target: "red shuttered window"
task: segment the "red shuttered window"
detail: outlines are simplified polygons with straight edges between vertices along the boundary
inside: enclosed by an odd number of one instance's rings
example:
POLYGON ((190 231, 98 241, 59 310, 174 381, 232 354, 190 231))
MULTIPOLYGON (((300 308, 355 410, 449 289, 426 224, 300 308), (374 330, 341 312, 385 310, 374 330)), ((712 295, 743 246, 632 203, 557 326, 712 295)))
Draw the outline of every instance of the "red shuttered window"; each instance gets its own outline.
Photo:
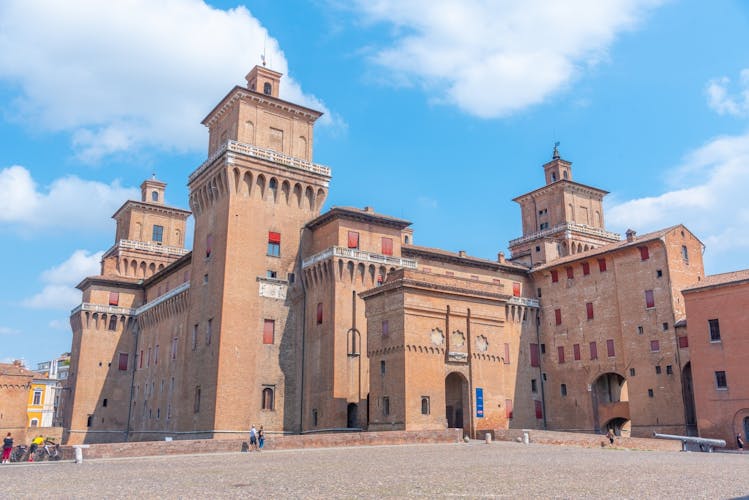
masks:
POLYGON ((602 258, 603 259, 598 259, 599 271, 602 272, 606 272, 607 269, 606 260, 602 258))
POLYGON ((606 343, 607 343, 607 356, 610 357, 614 357, 615 355, 615 351, 614 340, 612 339, 608 339, 606 343))
POLYGON ((119 292, 110 292, 109 297, 109 305, 112 306, 118 306, 119 300, 119 292))
POLYGON ((348 240, 347 245, 349 249, 358 249, 359 247, 359 232, 349 231, 348 234, 348 240))
POLYGON ((687 336, 681 336, 679 337, 678 338, 678 344, 679 348, 688 348, 689 345, 687 336))
POLYGON ((595 341, 594 342, 590 342, 589 347, 590 345, 590 360, 594 360, 598 359, 597 350, 597 345, 595 341))
POLYGON ((644 261, 649 259, 649 250, 647 246, 641 246, 643 247, 638 247, 638 249, 640 253, 641 260, 644 261))
POLYGON ((531 366, 534 367, 538 367, 540 366, 539 357, 539 348, 538 344, 532 343, 530 345, 530 358, 531 366))
POLYGON ((594 318, 594 316, 593 303, 588 302, 590 303, 586 303, 586 309, 587 319, 590 320, 594 318))
POLYGON ((393 240, 390 238, 383 237, 381 241, 381 246, 382 254, 385 255, 393 255, 393 240))
POLYGON ((513 296, 518 297, 520 297, 521 293, 521 284, 516 282, 513 282, 513 296))
POLYGON ((129 354, 127 353, 119 353, 119 360, 118 367, 120 371, 126 371, 128 367, 128 362, 129 354))
POLYGON ((579 361, 581 358, 580 344, 574 344, 573 347, 574 360, 579 361))
POLYGON ((566 268, 566 273, 567 279, 574 279, 574 271, 573 267, 569 266, 567 267, 566 268))
POLYGON ((582 263, 582 267, 583 275, 589 275, 590 273, 590 264, 586 262, 584 263, 582 263))
POLYGON ((263 340, 263 344, 274 344, 274 338, 275 320, 264 319, 263 340))
POLYGON ((565 353, 564 346, 558 346, 558 362, 561 364, 565 363, 565 353))
POLYGON ((556 325, 560 325, 562 322, 561 309, 555 309, 555 323, 556 325))
POLYGON ((652 340, 651 343, 651 351, 654 352, 658 352, 660 349, 659 344, 659 340, 652 340))
POLYGON ((537 419, 542 419, 543 417, 543 410, 541 401, 535 400, 534 399, 535 407, 535 415, 537 419))
POLYGON ((646 290, 645 292, 645 296, 646 308, 653 308, 655 307, 653 290, 646 290))
POLYGON ((268 239, 269 243, 273 243, 280 244, 281 242, 281 234, 277 232, 269 232, 268 235, 268 239))
POLYGON ((552 283, 554 283, 558 282, 558 271, 556 270, 552 270, 551 273, 551 279, 552 283))

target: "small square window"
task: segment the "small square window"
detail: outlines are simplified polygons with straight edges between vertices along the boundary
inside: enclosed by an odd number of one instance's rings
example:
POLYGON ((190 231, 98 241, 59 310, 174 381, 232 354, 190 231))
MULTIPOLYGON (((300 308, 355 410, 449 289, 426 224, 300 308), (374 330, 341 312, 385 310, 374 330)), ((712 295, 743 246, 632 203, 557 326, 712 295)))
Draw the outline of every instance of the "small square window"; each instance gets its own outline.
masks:
POLYGON ((535 249, 536 252, 540 252, 541 249, 540 246, 536 246, 535 249))
POLYGON ((564 397, 568 396, 567 395, 567 388, 566 384, 562 383, 560 387, 561 396, 564 397))
POLYGON ((669 327, 669 323, 668 322, 664 322, 663 321, 662 326, 663 331, 668 331, 669 327))
POLYGON ((634 376, 636 375, 636 371, 635 368, 630 368, 629 370, 630 376, 634 376))
POLYGON ((667 365, 666 368, 666 374, 668 375, 672 375, 673 373, 673 369, 672 365, 667 365))
POLYGON ((653 398, 654 396, 654 392, 652 388, 649 388, 648 391, 648 397, 653 398))
POLYGON ((657 269, 659 270, 656 270, 656 274, 657 278, 661 278, 663 275, 663 273, 661 269, 657 269))
POLYGON ((531 389, 532 393, 537 393, 537 381, 536 379, 532 379, 531 382, 531 389))
POLYGON ((655 368, 655 373, 657 374, 661 374, 661 367, 660 365, 656 365, 655 368))

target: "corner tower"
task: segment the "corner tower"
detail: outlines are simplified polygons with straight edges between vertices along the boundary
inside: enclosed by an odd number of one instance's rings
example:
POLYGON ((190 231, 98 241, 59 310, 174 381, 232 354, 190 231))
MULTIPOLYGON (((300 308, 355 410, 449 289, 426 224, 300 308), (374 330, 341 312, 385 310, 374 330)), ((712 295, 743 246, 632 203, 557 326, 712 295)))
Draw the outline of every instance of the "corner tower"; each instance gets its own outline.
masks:
POLYGON ((572 163, 561 158, 557 146, 555 146, 551 161, 543 165, 546 182, 545 186, 513 199, 521 206, 523 236, 509 242, 509 246, 512 256, 512 260, 532 267, 568 255, 584 251, 621 240, 619 235, 605 230, 604 223, 602 199, 609 192, 572 181, 572 163))
POLYGON ((247 75, 247 87, 235 86, 201 122, 209 129, 208 159, 189 176, 190 205, 195 215, 195 225, 189 319, 192 331, 191 352, 194 362, 185 365, 183 398, 194 402, 195 411, 181 414, 179 426, 212 436, 215 430, 235 429, 244 431, 253 423, 262 423, 268 431, 294 430, 299 428, 303 293, 298 278, 302 227, 318 215, 328 192, 331 169, 311 162, 313 126, 322 113, 278 98, 282 74, 257 66, 247 75))

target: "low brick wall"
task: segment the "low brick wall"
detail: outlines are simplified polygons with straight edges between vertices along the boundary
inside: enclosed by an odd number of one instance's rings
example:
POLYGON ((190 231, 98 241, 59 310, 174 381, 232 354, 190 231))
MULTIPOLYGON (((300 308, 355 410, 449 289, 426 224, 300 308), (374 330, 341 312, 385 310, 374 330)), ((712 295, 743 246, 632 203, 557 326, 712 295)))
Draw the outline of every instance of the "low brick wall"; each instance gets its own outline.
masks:
POLYGON ((499 429, 493 431, 494 439, 504 441, 516 441, 522 438, 526 431, 529 435, 531 444, 532 443, 575 446, 592 448, 609 447, 634 450, 675 451, 681 451, 681 441, 645 438, 616 437, 613 445, 609 444, 608 438, 604 435, 536 430, 532 429, 527 430, 517 429, 499 429))
MULTIPOLYGON (((264 450, 273 450, 332 447, 440 443, 458 443, 462 437, 462 429, 448 429, 436 431, 396 431, 341 433, 320 433, 300 435, 266 435, 264 450)), ((241 451, 242 443, 250 440, 248 436, 244 439, 180 440, 172 441, 152 441, 92 444, 84 451, 84 458, 105 458, 151 456, 202 453, 213 453, 241 451)), ((63 446, 63 459, 74 459, 74 451, 72 446, 63 446)))

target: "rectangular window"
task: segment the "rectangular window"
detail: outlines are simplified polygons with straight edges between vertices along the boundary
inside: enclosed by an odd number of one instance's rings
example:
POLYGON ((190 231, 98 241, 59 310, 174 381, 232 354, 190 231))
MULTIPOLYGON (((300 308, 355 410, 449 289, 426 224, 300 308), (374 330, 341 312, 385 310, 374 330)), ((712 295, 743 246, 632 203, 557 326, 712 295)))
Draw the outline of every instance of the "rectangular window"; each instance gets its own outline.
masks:
POLYGON ((630 374, 630 376, 634 377, 636 375, 636 371, 635 368, 630 368, 629 372, 630 374))
POLYGON ((520 283, 513 283, 512 286, 512 296, 515 297, 520 297, 520 283))
POLYGON ((118 369, 121 371, 126 371, 128 368, 128 362, 129 354, 127 353, 119 353, 119 358, 118 369))
POLYGON ((663 322, 662 325, 663 332, 664 331, 668 331, 669 325, 667 322, 663 322))
POLYGON ((568 266, 567 268, 566 266, 566 273, 567 279, 574 279, 574 270, 572 266, 568 266))
POLYGON ((390 406, 389 397, 385 396, 384 398, 383 396, 383 415, 386 416, 390 415, 390 406))
POLYGON ((726 372, 724 371, 715 371, 716 388, 721 389, 727 389, 727 383, 726 372))
POLYGON ((709 319, 708 321, 709 325, 710 339, 711 342, 717 342, 721 341, 720 329, 719 324, 719 319, 709 319))
POLYGON ((392 238, 382 237, 381 242, 381 250, 383 255, 389 255, 389 256, 393 255, 393 242, 392 238))
POLYGON ((118 306, 119 300, 119 292, 110 292, 109 297, 109 305, 112 306, 118 306))
POLYGON ((555 309, 554 314, 555 312, 555 323, 556 325, 560 325, 562 322, 561 309, 555 309))
POLYGON ((688 348, 689 345, 688 340, 688 336, 679 336, 678 339, 678 344, 679 348, 688 348))
POLYGON ((387 320, 383 320, 382 323, 382 333, 383 337, 385 337, 389 336, 389 321, 387 320))
POLYGON ((558 346, 558 360, 559 364, 561 364, 565 363, 565 355, 564 346, 558 346))
POLYGON ((574 360, 577 361, 581 360, 581 355, 580 344, 574 344, 573 346, 573 350, 574 360))
POLYGON ((198 334, 199 326, 198 324, 194 324, 193 328, 192 337, 192 350, 196 350, 198 341, 198 334))
POLYGON ((150 347, 149 346, 147 353, 146 367, 150 366, 152 352, 152 348, 150 347))
POLYGON ((663 274, 663 271, 661 269, 657 269, 656 272, 656 277, 658 278, 662 278, 663 274))
POLYGON ((280 255, 281 234, 277 232, 268 232, 268 243, 267 254, 268 256, 279 257, 280 255))
POLYGON ((542 230, 548 229, 549 225, 549 223, 548 222, 544 222, 540 224, 539 228, 542 230))
POLYGON ((194 396, 194 413, 198 413, 200 410, 201 388, 200 386, 196 386, 194 396))
POLYGON ((652 388, 649 388, 648 391, 648 397, 653 398, 654 396, 654 392, 652 388))
POLYGON ((539 358, 540 360, 539 353, 539 348, 538 344, 534 343, 530 343, 530 358, 531 366, 534 367, 539 367, 540 365, 539 358))
POLYGON ((429 396, 421 396, 421 413, 424 415, 429 415, 430 413, 430 400, 429 396))
POLYGON ((614 357, 615 355, 615 348, 614 341, 613 339, 609 339, 606 341, 607 345, 607 356, 610 357, 614 357))
POLYGON ((266 273, 266 278, 275 279, 277 278, 277 271, 271 270, 267 270, 266 273))
POLYGON ((656 365, 655 368, 655 372, 657 375, 661 374, 661 367, 660 365, 656 365))
POLYGON ((586 309, 587 319, 590 320, 594 319, 594 316, 593 303, 588 302, 590 303, 586 303, 586 309))
POLYGON ((659 340, 652 340, 650 344, 651 344, 651 350, 652 352, 656 352, 659 351, 659 340))
POLYGON ((543 417, 543 410, 541 401, 535 400, 534 399, 535 409, 535 415, 537 419, 542 419, 543 417))
POLYGON ((646 308, 653 308, 655 307, 654 302, 654 297, 653 290, 646 290, 645 292, 645 296, 646 308))
POLYGON ((592 342, 591 341, 589 345, 590 349, 590 360, 594 360, 598 359, 597 350, 597 345, 595 341, 592 342))
POLYGON ((532 379, 531 382, 531 389, 532 393, 537 393, 537 381, 536 379, 532 379))
POLYGON ((558 282, 558 271, 556 270, 552 270, 551 273, 551 279, 552 283, 554 283, 558 282))
POLYGON ((140 352, 139 364, 139 368, 142 368, 143 366, 144 352, 142 349, 140 352))
POLYGON ((274 344, 274 338, 275 320, 266 319, 264 320, 263 337, 263 344, 274 344))
POLYGON ((639 335, 643 335, 644 331, 644 328, 642 326, 638 326, 637 328, 638 332, 639 335))
POLYGON ((206 237, 206 249, 205 254, 206 252, 206 258, 210 258, 212 251, 212 245, 213 239, 212 234, 208 234, 206 237))
POLYGON ((641 260, 644 261, 649 259, 649 250, 647 246, 640 246, 642 247, 638 247, 638 249, 640 253, 641 260))
POLYGON ((584 262, 583 264, 582 262, 582 269, 583 275, 589 275, 590 273, 590 266, 588 262, 584 262))
POLYGON ((357 232, 352 231, 348 231, 348 240, 347 245, 349 249, 359 249, 359 233, 357 232))
POLYGON ((321 302, 317 304, 316 321, 316 323, 319 325, 323 323, 323 305, 321 302))
POLYGON ((156 365, 158 364, 159 356, 159 345, 157 344, 154 350, 154 364, 156 365))
POLYGON ((602 272, 606 272, 607 269, 606 260, 602 258, 600 259, 598 259, 599 271, 602 272))
POLYGON ((160 243, 163 241, 163 226, 158 225, 154 225, 152 229, 152 241, 160 243))
POLYGON ((176 359, 177 355, 178 342, 178 338, 176 337, 172 339, 171 354, 171 359, 174 360, 176 359))
POLYGON ((210 345, 211 344, 212 336, 212 318, 208 319, 206 327, 206 345, 210 345))
POLYGON ((567 397, 567 388, 566 384, 562 383, 560 387, 561 396, 565 397, 566 395, 567 397))
POLYGON ((35 390, 33 394, 33 400, 32 404, 35 405, 40 405, 41 403, 41 399, 42 391, 40 390, 35 390))
POLYGON ((672 365, 667 365, 666 368, 666 374, 668 375, 672 375, 673 373, 673 369, 672 365))
POLYGON ((688 251, 687 246, 683 245, 682 245, 681 249, 682 257, 685 263, 688 263, 689 259, 688 255, 688 251))
POLYGON ((513 401, 510 399, 506 399, 505 402, 506 414, 506 418, 508 419, 512 419, 513 417, 513 401))
POLYGON ((510 347, 509 343, 504 343, 504 358, 503 360, 504 364, 510 364, 510 347))

